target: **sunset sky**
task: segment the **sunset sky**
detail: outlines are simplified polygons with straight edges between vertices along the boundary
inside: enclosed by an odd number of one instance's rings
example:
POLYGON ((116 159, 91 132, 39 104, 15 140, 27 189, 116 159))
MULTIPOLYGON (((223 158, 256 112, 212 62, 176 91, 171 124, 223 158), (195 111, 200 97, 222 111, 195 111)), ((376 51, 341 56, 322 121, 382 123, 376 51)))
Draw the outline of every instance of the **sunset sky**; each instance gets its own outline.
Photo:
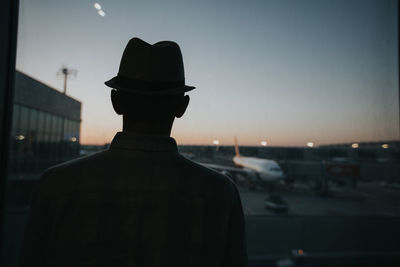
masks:
POLYGON ((399 106, 397 32, 397 0, 334 1, 330 0, 300 1, 187 1, 149 1, 97 0, 106 16, 100 16, 94 5, 97 1, 83 0, 20 0, 17 69, 60 91, 64 82, 55 75, 62 64, 77 70, 77 77, 68 81, 68 95, 82 102, 81 144, 102 144, 110 142, 115 133, 121 129, 121 118, 114 113, 109 100, 110 90, 103 83, 117 74, 122 52, 129 39, 136 36, 150 43, 165 40, 175 40, 181 47, 185 65, 186 83, 198 87, 190 95, 191 101, 186 115, 175 123, 172 134, 179 144, 210 144, 217 138, 222 145, 231 145, 236 135, 241 145, 259 145, 264 139, 270 146, 303 146, 309 141, 319 144, 400 139, 399 126, 399 106))

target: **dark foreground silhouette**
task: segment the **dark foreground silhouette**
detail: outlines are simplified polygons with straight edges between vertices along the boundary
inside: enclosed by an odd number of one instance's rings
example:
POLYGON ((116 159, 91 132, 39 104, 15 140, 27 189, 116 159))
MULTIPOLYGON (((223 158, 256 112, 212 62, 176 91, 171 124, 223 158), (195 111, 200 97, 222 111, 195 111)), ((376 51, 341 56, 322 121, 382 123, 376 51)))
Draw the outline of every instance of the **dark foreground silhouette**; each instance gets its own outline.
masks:
POLYGON ((112 88, 111 99, 116 114, 123 115, 123 131, 116 134, 108 150, 50 168, 43 174, 32 202, 30 214, 25 233, 20 266, 247 266, 243 212, 238 192, 235 186, 227 177, 199 165, 178 154, 175 141, 170 135, 173 122, 184 114, 189 102, 189 96, 183 94, 195 88, 185 85, 182 56, 178 44, 165 40, 152 45, 134 37, 128 44, 123 54, 118 75, 105 84, 112 88))

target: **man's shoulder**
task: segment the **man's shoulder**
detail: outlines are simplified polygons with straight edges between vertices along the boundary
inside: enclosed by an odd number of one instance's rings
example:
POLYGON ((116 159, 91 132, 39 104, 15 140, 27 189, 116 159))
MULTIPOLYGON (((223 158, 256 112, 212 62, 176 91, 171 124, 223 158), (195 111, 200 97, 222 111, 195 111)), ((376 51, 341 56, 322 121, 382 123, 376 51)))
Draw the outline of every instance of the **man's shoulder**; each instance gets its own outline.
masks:
POLYGON ((82 176, 89 173, 95 174, 97 172, 101 172, 101 166, 104 166, 108 160, 109 154, 108 150, 97 152, 90 155, 74 159, 51 167, 45 170, 41 176, 40 181, 41 187, 61 188, 69 184, 73 183, 75 179, 80 179, 78 178, 82 176))
MULTIPOLYGON (((115 165, 121 164, 125 169, 128 161, 121 161, 122 156, 109 150, 106 150, 76 159, 51 167, 44 172, 41 178, 41 184, 43 188, 47 188, 51 191, 67 192, 75 189, 78 185, 83 186, 86 184, 97 184, 101 178, 113 173, 115 165)), ((143 168, 143 162, 137 164, 129 163, 132 169, 139 169, 148 168, 150 175, 152 175, 151 168, 157 168, 157 166, 170 169, 169 173, 173 176, 178 177, 186 177, 186 181, 194 187, 198 186, 200 188, 206 187, 211 188, 216 192, 229 191, 231 192, 235 190, 235 186, 231 179, 224 175, 186 158, 179 154, 175 154, 176 156, 168 157, 162 165, 153 165, 150 169, 147 162, 143 168)), ((146 157, 146 161, 150 160, 146 157)))
POLYGON ((230 187, 228 188, 235 187, 234 182, 228 177, 212 169, 206 167, 183 156, 181 156, 181 160, 185 168, 195 176, 199 177, 207 182, 209 182, 223 186, 230 187))
POLYGON ((44 172, 49 176, 62 172, 73 170, 80 169, 83 167, 87 167, 91 165, 96 165, 101 166, 100 163, 108 157, 109 152, 108 150, 104 150, 85 156, 81 157, 61 163, 53 166, 49 168, 44 172))

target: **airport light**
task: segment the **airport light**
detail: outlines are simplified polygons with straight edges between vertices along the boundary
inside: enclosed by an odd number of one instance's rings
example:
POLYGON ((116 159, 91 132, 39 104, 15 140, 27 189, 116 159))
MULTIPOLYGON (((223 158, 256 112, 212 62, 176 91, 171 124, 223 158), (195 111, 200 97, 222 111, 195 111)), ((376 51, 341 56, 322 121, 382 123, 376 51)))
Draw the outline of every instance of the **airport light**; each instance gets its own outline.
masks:
POLYGON ((387 144, 382 144, 382 148, 384 149, 388 149, 389 147, 389 145, 387 144))
POLYGON ((307 144, 307 147, 313 148, 311 147, 314 147, 314 143, 312 142, 307 142, 306 146, 307 144))
POLYGON ((23 135, 17 135, 16 138, 17 140, 21 141, 25 139, 25 136, 23 135))
POLYGON ((95 4, 94 2, 94 8, 98 10, 101 10, 102 8, 100 4, 96 2, 95 4))
POLYGON ((97 11, 98 15, 99 15, 103 17, 105 16, 105 12, 103 10, 101 5, 97 2, 95 2, 93 6, 94 6, 94 7, 97 11))
POLYGON ((359 148, 359 144, 358 143, 354 143, 350 146, 353 148, 355 148, 353 149, 359 148))
POLYGON ((216 148, 217 153, 219 149, 219 140, 213 140, 213 144, 217 147, 216 148))
POLYGON ((261 145, 265 147, 265 145, 266 147, 268 143, 266 142, 268 141, 261 141, 261 145))

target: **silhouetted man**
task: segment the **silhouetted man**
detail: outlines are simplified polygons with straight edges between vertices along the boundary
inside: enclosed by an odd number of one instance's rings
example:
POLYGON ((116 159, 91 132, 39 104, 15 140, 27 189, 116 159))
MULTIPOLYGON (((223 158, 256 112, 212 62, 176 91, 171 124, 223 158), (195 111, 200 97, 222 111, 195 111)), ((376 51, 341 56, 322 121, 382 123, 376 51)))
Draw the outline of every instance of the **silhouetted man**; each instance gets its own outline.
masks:
POLYGON ((123 131, 116 134, 108 150, 59 165, 48 170, 42 175, 37 193, 34 197, 26 230, 21 261, 22 266, 225 266, 247 266, 244 230, 244 219, 239 194, 234 184, 226 177, 186 159, 178 153, 175 140, 169 137, 174 119, 183 116, 189 102, 189 96, 183 94, 195 87, 185 86, 182 56, 178 44, 166 40, 152 45, 134 37, 128 44, 123 54, 118 75, 104 84, 112 88, 111 95, 112 104, 117 114, 123 115, 123 131))

